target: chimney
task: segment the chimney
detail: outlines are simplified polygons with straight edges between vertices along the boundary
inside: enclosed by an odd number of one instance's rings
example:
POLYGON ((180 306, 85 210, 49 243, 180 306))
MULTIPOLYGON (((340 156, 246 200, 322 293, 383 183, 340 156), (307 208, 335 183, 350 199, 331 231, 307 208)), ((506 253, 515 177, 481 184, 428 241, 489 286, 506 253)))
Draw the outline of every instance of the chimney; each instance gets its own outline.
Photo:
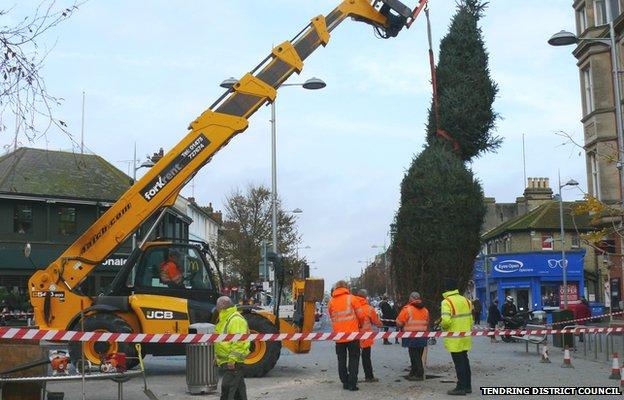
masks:
POLYGON ((152 157, 151 156, 151 161, 155 163, 162 159, 164 155, 164 151, 162 147, 161 147, 159 151, 154 153, 152 157))
POLYGON ((553 192, 549 185, 549 178, 541 177, 536 178, 527 178, 527 185, 523 196, 527 206, 527 211, 530 211, 543 204, 553 199, 553 192))

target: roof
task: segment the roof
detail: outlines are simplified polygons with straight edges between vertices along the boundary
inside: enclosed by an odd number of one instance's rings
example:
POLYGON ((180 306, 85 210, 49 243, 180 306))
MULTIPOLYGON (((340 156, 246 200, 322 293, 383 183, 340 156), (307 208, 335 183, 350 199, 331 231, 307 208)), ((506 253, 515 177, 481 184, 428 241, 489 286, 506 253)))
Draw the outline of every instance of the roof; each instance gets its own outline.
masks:
MULTIPOLYGON (((539 206, 525 214, 511 219, 483 234, 482 239, 487 240, 500 236, 509 232, 518 231, 530 231, 534 230, 539 231, 552 231, 560 229, 560 224, 559 201, 553 200, 545 203, 539 206)), ((564 202, 563 207, 564 227, 566 231, 576 230, 583 231, 588 231, 593 229, 591 223, 591 217, 587 214, 575 215, 572 219, 572 207, 578 203, 572 202, 564 202)))
POLYGON ((98 155, 88 154, 80 154, 63 151, 55 151, 22 147, 13 152, 0 157, 0 193, 62 198, 83 199, 114 202, 130 187, 131 178, 98 155))

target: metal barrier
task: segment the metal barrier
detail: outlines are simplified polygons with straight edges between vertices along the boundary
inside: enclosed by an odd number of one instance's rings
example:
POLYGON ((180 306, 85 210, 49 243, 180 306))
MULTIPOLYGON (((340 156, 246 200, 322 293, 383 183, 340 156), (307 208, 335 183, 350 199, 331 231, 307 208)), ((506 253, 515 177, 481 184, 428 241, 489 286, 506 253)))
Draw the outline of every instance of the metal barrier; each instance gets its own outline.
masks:
MULTIPOLYGON (((603 332, 595 333, 588 332, 584 333, 573 335, 573 350, 577 351, 577 355, 581 355, 579 351, 582 342, 582 355, 585 359, 601 362, 602 361, 610 362, 614 351, 624 355, 624 337, 621 333, 609 332, 603 332)), ((587 328, 601 328, 597 326, 579 325, 568 325, 564 329, 587 328)))

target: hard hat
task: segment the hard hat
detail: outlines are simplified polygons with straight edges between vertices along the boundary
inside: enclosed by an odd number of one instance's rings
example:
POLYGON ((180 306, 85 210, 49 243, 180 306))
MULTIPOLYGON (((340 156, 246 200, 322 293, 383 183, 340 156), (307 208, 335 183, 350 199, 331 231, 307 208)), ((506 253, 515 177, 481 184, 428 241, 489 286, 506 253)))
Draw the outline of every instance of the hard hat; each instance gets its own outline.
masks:
POLYGON ((506 299, 506 301, 510 302, 514 302, 514 300, 512 296, 507 296, 506 299))

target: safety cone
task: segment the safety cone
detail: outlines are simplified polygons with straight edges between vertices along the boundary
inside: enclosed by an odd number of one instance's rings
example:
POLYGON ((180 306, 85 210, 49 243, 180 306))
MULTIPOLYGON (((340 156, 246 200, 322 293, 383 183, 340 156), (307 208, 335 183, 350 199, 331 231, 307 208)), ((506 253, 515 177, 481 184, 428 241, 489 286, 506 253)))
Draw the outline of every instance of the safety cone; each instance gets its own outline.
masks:
POLYGON ((571 358, 570 353, 568 346, 566 346, 565 349, 564 354, 564 358, 562 366, 564 368, 574 368, 571 362, 571 358))
POLYGON ((546 345, 544 345, 542 353, 540 362, 543 363, 551 363, 548 352, 548 346, 546 345))
POLYGON ((617 352, 613 354, 611 376, 610 374, 609 379, 620 379, 621 377, 620 373, 620 369, 618 357, 618 353, 617 352))

